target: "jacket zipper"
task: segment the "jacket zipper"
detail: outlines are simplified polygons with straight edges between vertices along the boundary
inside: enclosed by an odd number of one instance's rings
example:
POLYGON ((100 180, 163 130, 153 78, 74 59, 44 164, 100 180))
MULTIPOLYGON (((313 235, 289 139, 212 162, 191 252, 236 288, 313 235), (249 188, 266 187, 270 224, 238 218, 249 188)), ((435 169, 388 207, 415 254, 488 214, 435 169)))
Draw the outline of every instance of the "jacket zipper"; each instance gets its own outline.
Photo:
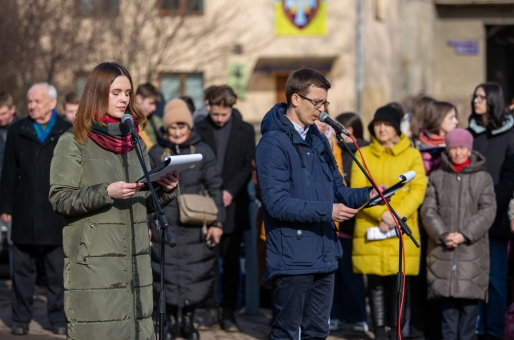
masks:
MULTIPOLYGON (((450 290, 450 297, 454 296, 453 292, 453 288, 456 283, 456 272, 457 268, 456 259, 456 255, 457 249, 455 248, 452 252, 452 269, 450 285, 449 284, 450 290)), ((457 180, 458 184, 456 192, 457 196, 457 207, 460 207, 461 184, 461 177, 459 173, 457 173, 457 180)), ((458 229, 459 224, 459 208, 455 209, 455 225, 458 229)), ((451 231, 455 232, 458 230, 453 230, 451 231)))
MULTIPOLYGON (((126 234, 127 260, 128 284, 128 291, 131 295, 130 314, 134 321, 132 324, 133 326, 131 330, 134 338, 136 336, 136 332, 135 323, 136 323, 135 298, 134 290, 135 290, 133 282, 134 278, 133 263, 133 258, 132 239, 130 215, 127 211, 126 216, 126 226, 125 230, 126 234)), ((127 175, 124 170, 123 163, 123 156, 119 153, 118 158, 120 162, 121 176, 120 176, 124 181, 128 183, 129 179, 127 175)), ((128 200, 124 200, 125 208, 130 209, 129 206, 128 200)), ((127 152, 126 156, 127 158, 127 165, 129 161, 127 152)))

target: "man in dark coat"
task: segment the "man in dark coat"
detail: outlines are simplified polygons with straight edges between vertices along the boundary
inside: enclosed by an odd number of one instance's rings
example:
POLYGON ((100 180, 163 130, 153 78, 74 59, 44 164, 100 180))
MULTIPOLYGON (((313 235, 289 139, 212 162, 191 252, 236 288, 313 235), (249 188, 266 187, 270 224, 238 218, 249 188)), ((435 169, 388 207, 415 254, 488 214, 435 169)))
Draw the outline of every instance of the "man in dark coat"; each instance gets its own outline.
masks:
POLYGON ((376 194, 371 188, 351 189, 344 185, 327 140, 314 124, 320 113, 328 106, 327 95, 330 84, 322 74, 310 69, 302 69, 291 74, 286 83, 286 93, 287 103, 276 104, 265 116, 261 125, 263 136, 257 147, 255 157, 263 207, 263 214, 266 233, 266 272, 263 281, 274 281, 273 305, 275 313, 270 339, 296 339, 300 338, 325 339, 329 332, 329 319, 334 287, 334 272, 338 267, 338 260, 343 254, 333 221, 345 221, 354 216, 358 208, 376 194))
POLYGON ((243 121, 239 112, 233 109, 237 96, 229 86, 223 85, 209 92, 208 100, 210 109, 209 114, 204 120, 196 124, 197 131, 205 142, 213 149, 217 159, 218 171, 222 174, 223 184, 223 199, 226 210, 225 223, 223 227, 224 231, 221 241, 220 248, 223 267, 222 281, 221 325, 224 330, 231 332, 239 331, 234 314, 236 306, 240 272, 239 259, 240 245, 243 236, 243 232, 249 228, 249 196, 247 190, 247 185, 251 177, 253 156, 255 148, 255 134, 253 126, 243 121))
POLYGON ((13 97, 9 93, 5 92, 0 92, 0 178, 1 176, 2 166, 4 154, 5 144, 8 130, 13 124, 16 120, 16 116, 15 114, 16 110, 16 106, 14 104, 13 97))
MULTIPOLYGON (((9 93, 5 92, 0 92, 0 178, 2 171, 2 166, 7 135, 9 128, 13 125, 16 120, 16 113, 15 115, 16 107, 14 104, 13 97, 9 93)), ((11 224, 7 223, 0 219, 0 252, 6 251, 10 251, 10 236, 11 224)))
POLYGON ((66 322, 63 307, 64 286, 63 281, 64 256, 62 246, 62 235, 63 223, 61 217, 53 211, 48 199, 49 189, 50 164, 53 156, 53 152, 59 138, 71 125, 60 117, 55 110, 57 93, 54 87, 46 83, 37 83, 31 87, 27 93, 29 116, 19 121, 12 126, 7 135, 0 187, 0 217, 6 223, 12 222, 13 261, 12 286, 12 298, 13 334, 26 334, 33 314, 33 295, 37 275, 36 266, 36 258, 43 258, 47 280, 48 296, 47 312, 49 320, 52 324, 54 333, 59 334, 66 334, 66 322))

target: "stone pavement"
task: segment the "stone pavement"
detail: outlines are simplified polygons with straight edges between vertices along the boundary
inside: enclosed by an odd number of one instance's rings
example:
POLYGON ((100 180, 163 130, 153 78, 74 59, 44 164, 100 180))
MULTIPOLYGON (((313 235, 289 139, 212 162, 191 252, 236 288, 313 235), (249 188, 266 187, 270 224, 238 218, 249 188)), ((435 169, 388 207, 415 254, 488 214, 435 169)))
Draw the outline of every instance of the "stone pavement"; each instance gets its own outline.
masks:
MULTIPOLYGON (((46 317, 46 302, 45 289, 37 286, 35 294, 36 298, 34 305, 34 318, 30 325, 30 331, 28 336, 15 336, 10 334, 10 326, 12 325, 11 316, 10 291, 11 282, 8 280, 0 280, 0 340, 42 340, 65 339, 65 335, 56 335, 52 333, 51 326, 46 317)), ((237 314, 236 318, 242 333, 227 333, 222 330, 202 331, 200 335, 202 340, 255 340, 253 339, 265 340, 270 330, 269 324, 271 316, 270 310, 263 309, 258 315, 249 315, 242 313, 237 314)), ((329 340, 344 339, 372 339, 373 335, 369 332, 366 333, 354 332, 347 330, 342 330, 332 333, 328 338, 329 340)), ((195 319, 198 323, 204 315, 203 311, 199 310, 196 314, 195 319)))

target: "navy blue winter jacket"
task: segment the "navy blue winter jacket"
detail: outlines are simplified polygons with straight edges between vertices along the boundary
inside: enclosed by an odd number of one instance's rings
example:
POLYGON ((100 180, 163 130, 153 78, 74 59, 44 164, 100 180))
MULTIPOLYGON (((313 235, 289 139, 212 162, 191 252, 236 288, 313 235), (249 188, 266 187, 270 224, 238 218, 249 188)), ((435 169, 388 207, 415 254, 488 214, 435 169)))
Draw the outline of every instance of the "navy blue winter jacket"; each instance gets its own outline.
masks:
POLYGON ((332 203, 342 203, 349 207, 356 208, 368 201, 371 188, 351 189, 345 186, 336 165, 327 140, 313 124, 310 128, 304 141, 285 114, 287 106, 284 102, 274 106, 265 116, 261 125, 263 135, 256 149, 257 176, 262 195, 263 213, 266 232, 266 258, 267 266, 264 281, 268 281, 279 275, 288 275, 326 273, 336 270, 338 266, 337 261, 342 255, 342 251, 332 218, 332 203))

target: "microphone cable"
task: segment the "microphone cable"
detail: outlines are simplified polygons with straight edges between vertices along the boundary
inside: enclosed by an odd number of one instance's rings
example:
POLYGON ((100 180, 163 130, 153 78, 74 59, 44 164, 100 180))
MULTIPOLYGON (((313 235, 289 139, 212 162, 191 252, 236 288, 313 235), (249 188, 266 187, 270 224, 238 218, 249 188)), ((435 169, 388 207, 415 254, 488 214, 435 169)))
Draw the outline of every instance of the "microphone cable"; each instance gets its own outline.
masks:
MULTIPOLYGON (((399 306, 399 310, 397 312, 397 331, 398 339, 402 340, 401 327, 401 316, 403 313, 403 309, 405 293, 406 277, 405 273, 406 271, 406 259, 404 242, 403 237, 403 233, 400 226, 398 221, 393 214, 392 209, 389 203, 383 195, 381 191, 378 192, 384 202, 396 225, 396 230, 400 240, 401 250, 401 255, 403 259, 402 265, 403 267, 401 279, 402 280, 401 284, 402 286, 401 297, 399 306)), ((349 135, 353 143, 356 147, 361 157, 363 163, 372 181, 374 187, 379 188, 375 181, 367 165, 360 148, 359 148, 358 144, 353 135, 349 135)))

